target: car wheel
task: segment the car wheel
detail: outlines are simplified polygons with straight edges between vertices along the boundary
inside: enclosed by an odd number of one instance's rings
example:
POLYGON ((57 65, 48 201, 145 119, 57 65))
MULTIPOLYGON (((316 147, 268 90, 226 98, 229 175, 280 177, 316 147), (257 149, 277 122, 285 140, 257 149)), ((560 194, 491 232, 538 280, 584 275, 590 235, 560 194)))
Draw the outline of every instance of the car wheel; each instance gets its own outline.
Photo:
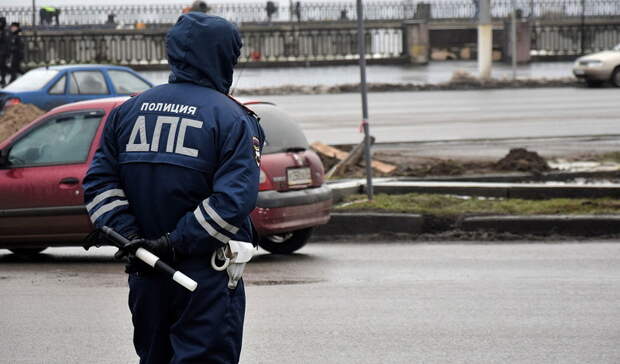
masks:
POLYGON ((620 66, 618 67, 616 67, 613 72, 611 78, 611 83, 616 87, 620 87, 620 66))
POLYGON ((587 86, 590 87, 598 87, 602 85, 602 82, 597 80, 593 80, 587 79, 585 81, 587 86))
POLYGON ((32 256, 37 254, 46 249, 46 247, 41 247, 43 248, 22 248, 8 249, 12 252, 17 255, 28 256, 32 256))
POLYGON ((264 236, 260 238, 259 246, 273 254, 290 254, 302 248, 307 242, 312 234, 313 228, 309 228, 286 233, 264 236))

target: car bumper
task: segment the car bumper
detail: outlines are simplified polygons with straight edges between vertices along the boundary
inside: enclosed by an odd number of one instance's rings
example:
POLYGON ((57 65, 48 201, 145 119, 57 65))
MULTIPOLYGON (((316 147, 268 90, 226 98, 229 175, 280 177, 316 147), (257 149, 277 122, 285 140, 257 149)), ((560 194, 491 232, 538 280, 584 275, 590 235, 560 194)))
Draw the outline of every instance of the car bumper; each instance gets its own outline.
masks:
POLYGON ((331 189, 327 186, 288 192, 266 191, 260 191, 256 208, 252 213, 252 219, 259 234, 264 235, 274 234, 292 231, 325 224, 329 221, 332 202, 332 194, 331 189))
POLYGON ((610 79, 611 75, 611 71, 605 68, 599 68, 590 67, 578 66, 573 68, 573 73, 576 77, 580 79, 584 79, 600 81, 606 81, 610 79))

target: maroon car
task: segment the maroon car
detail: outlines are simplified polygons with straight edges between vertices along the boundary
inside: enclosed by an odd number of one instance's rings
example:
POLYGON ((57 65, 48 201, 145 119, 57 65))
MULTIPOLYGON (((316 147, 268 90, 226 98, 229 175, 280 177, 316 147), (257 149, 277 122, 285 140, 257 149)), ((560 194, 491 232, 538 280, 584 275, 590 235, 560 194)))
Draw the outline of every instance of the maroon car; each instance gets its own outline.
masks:
MULTIPOLYGON (((16 253, 34 254, 50 246, 77 246, 92 229, 83 201, 82 181, 95 152, 106 119, 112 109, 127 98, 111 98, 69 104, 54 109, 37 119, 0 145, 0 248, 7 248, 16 253)), ((313 151, 309 150, 307 141, 302 131, 286 114, 269 102, 243 102, 259 115, 266 135, 261 167, 260 188, 256 209, 252 212, 252 219, 261 237, 259 245, 270 252, 286 254, 301 248, 308 240, 314 227, 327 223, 332 202, 330 189, 324 183, 324 171, 321 161, 313 151)))

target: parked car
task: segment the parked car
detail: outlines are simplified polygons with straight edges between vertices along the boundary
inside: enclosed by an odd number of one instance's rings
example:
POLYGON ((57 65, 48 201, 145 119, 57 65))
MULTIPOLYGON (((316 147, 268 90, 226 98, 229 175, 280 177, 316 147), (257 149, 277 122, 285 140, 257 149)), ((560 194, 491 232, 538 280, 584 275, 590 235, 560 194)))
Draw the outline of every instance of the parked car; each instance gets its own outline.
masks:
MULTIPOLYGON (((0 145, 0 248, 7 248, 17 253, 35 254, 50 246, 79 246, 82 240, 92 229, 83 201, 82 181, 95 152, 106 118, 114 107, 122 103, 127 98, 109 98, 69 104, 56 108, 29 124, 0 145)), ((290 253, 302 247, 310 237, 314 227, 327 223, 332 202, 331 191, 324 183, 324 169, 318 156, 310 150, 303 132, 288 116, 274 105, 266 102, 248 101, 246 105, 258 113, 266 135, 266 144, 263 152, 260 177, 260 191, 256 208, 251 215, 260 236, 260 246, 273 253, 290 253)))
POLYGON ((596 53, 584 56, 577 59, 574 65, 573 70, 574 75, 579 79, 584 79, 588 86, 595 86, 610 81, 615 87, 620 87, 620 43, 611 50, 596 53))
POLYGON ((37 68, 29 71, 0 91, 0 109, 13 104, 20 103, 33 104, 46 111, 58 106, 73 102, 117 96, 128 95, 141 92, 152 87, 153 84, 128 67, 101 65, 72 65, 70 66, 54 66, 37 68))

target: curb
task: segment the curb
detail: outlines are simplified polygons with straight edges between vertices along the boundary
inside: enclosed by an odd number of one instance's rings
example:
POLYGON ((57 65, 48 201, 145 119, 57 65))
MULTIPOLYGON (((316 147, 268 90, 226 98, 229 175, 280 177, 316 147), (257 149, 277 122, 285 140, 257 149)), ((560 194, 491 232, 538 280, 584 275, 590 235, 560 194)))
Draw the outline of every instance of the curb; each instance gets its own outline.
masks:
POLYGON ((600 185, 588 185, 538 184, 500 183, 466 182, 412 182, 387 182, 374 186, 375 193, 395 194, 418 193, 444 194, 501 198, 536 199, 565 198, 600 198, 607 197, 620 198, 620 184, 600 185))
POLYGON ((570 236, 591 237, 620 234, 620 215, 571 215, 499 216, 449 217, 426 216, 415 214, 379 213, 332 213, 330 222, 316 229, 315 235, 320 237, 333 236, 345 236, 375 234, 412 234, 439 233, 455 230, 461 230, 465 231, 507 233, 523 235, 538 235, 543 236, 557 234, 570 236))
POLYGON ((615 234, 620 234, 620 216, 608 215, 596 215, 598 216, 580 215, 571 216, 563 215, 556 216, 548 215, 540 216, 500 216, 470 217, 463 219, 460 225, 461 229, 467 231, 486 231, 505 232, 517 234, 533 234, 544 235, 553 233, 565 235, 580 236, 597 236, 615 234))
POLYGON ((315 235, 320 236, 349 235, 354 235, 384 233, 393 233, 416 234, 422 233, 425 220, 422 215, 412 214, 378 213, 332 213, 329 223, 321 226, 315 231, 315 235))
MULTIPOLYGON (((419 193, 432 194, 443 194, 500 198, 539 199, 562 198, 602 198, 607 197, 620 198, 620 184, 592 185, 585 185, 554 183, 545 184, 539 183, 476 182, 456 181, 425 181, 395 178, 391 179, 380 179, 374 182, 373 188, 375 193, 394 194, 419 193)), ((365 182, 359 180, 332 183, 328 184, 334 193, 334 202, 339 202, 347 195, 365 192, 365 182)))

